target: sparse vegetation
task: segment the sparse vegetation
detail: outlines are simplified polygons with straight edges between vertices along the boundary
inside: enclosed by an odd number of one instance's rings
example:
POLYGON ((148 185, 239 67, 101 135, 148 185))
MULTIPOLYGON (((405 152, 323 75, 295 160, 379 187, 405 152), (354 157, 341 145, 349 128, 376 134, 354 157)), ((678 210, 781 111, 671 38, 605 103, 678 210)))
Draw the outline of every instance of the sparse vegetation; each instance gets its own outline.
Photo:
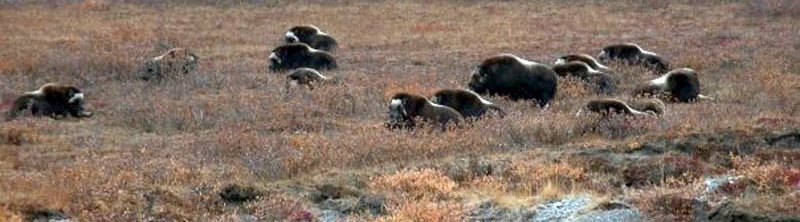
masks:
MULTIPOLYGON (((86 93, 86 106, 96 114, 88 119, 21 118, 0 123, 0 221, 24 221, 49 210, 79 221, 147 221, 151 220, 226 221, 252 219, 263 221, 320 221, 326 210, 357 204, 342 217, 352 221, 463 221, 479 201, 490 198, 507 207, 530 208, 543 201, 584 193, 627 202, 655 221, 690 221, 724 202, 757 213, 797 216, 800 211, 800 149, 794 136, 772 144, 765 141, 779 133, 800 129, 800 42, 797 0, 740 1, 415 1, 308 0, 300 1, 136 1, 120 0, 0 1, 0 108, 4 113, 17 95, 53 81, 78 86, 86 93), (399 90, 428 96, 440 88, 464 88, 472 70, 482 59, 501 53, 510 53, 548 63, 566 53, 595 53, 605 44, 633 41, 669 59, 674 67, 691 67, 699 73, 703 93, 717 99, 712 102, 668 103, 662 118, 602 118, 597 115, 574 115, 588 100, 602 98, 578 80, 559 79, 559 91, 547 109, 539 109, 534 103, 486 97, 507 110, 504 118, 484 118, 464 128, 442 132, 431 128, 411 131, 384 130, 388 98, 399 90), (341 67, 322 74, 340 78, 344 85, 324 85, 312 90, 284 87, 284 74, 267 71, 267 52, 281 42, 285 29, 295 24, 315 24, 337 38, 340 48, 333 53, 341 67), (173 47, 189 47, 199 56, 196 74, 152 83, 136 79, 146 59, 173 47), (228 204, 219 196, 228 183, 257 188, 259 194, 242 203, 228 204), (705 193, 706 180, 724 176, 743 176, 714 192, 705 193), (313 195, 323 184, 350 193, 321 200, 313 195), (386 210, 369 211, 365 206, 382 205, 386 210), (382 201, 361 203, 377 195, 382 201)), ((616 98, 633 102, 631 91, 639 84, 657 76, 643 68, 608 63, 618 78, 616 98)))

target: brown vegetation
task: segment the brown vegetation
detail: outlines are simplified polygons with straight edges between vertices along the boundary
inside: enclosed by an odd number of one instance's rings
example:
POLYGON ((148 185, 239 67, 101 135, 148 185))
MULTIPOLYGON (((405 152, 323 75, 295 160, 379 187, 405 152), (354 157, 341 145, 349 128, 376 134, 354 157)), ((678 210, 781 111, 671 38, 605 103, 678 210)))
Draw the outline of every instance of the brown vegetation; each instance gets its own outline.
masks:
MULTIPOLYGON (((698 188, 705 179, 723 175, 740 175, 753 182, 729 185, 726 191, 707 195, 712 205, 722 198, 758 212, 796 214, 800 176, 800 152, 795 141, 767 144, 764 139, 800 127, 800 43, 797 1, 498 1, 263 1, 169 1, 86 0, 82 1, 0 1, 0 107, 4 112, 15 96, 51 81, 79 86, 86 94, 87 109, 96 111, 92 118, 55 121, 48 118, 24 118, 0 124, 0 221, 18 221, 30 217, 30 209, 56 209, 79 221, 207 220, 228 221, 250 216, 263 221, 304 221, 316 218, 315 201, 305 195, 307 188, 324 183, 385 196, 386 214, 351 213, 349 219, 387 221, 460 221, 477 198, 505 199, 508 205, 532 206, 535 202, 574 193, 588 193, 628 201, 654 219, 692 220, 694 198, 704 194, 698 188), (669 59, 675 67, 690 67, 698 71, 703 93, 717 101, 668 105, 661 119, 617 117, 605 120, 593 115, 575 116, 577 109, 596 96, 578 80, 560 81, 559 92, 546 110, 535 107, 534 103, 492 97, 486 98, 505 108, 506 118, 485 118, 461 129, 442 132, 436 130, 390 131, 383 128, 389 96, 400 91, 429 95, 440 88, 465 88, 471 70, 483 59, 504 52, 548 63, 566 53, 596 53, 605 43, 634 42, 669 59), (266 70, 268 50, 281 42, 285 29, 296 24, 315 24, 338 39, 340 48, 334 53, 341 68, 323 74, 341 77, 346 86, 323 86, 312 91, 284 87, 284 74, 266 70), (199 56, 197 72, 184 78, 155 82, 139 81, 136 75, 146 60, 173 47, 189 47, 199 56), (227 204, 218 193, 231 183, 256 187, 264 195, 243 204, 227 204)), ((618 98, 629 102, 634 86, 655 77, 645 69, 609 63, 619 77, 618 98)))

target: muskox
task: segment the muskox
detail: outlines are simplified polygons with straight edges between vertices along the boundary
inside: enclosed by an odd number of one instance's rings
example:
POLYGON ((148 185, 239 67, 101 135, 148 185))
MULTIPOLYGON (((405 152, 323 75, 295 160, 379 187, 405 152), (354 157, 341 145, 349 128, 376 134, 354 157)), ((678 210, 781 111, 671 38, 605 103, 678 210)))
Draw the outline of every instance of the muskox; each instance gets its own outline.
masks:
POLYGON ((285 37, 285 42, 290 43, 295 43, 299 42, 308 44, 312 48, 316 49, 330 52, 337 48, 338 45, 335 39, 329 35, 323 32, 318 28, 312 25, 302 25, 298 26, 295 26, 291 28, 286 32, 285 37))
POLYGON ((270 52, 269 59, 270 63, 269 68, 274 71, 288 70, 306 67, 307 68, 312 68, 317 70, 338 68, 337 62, 332 55, 326 52, 314 49, 304 43, 290 43, 277 47, 270 52))
POLYGON ((339 80, 335 78, 329 78, 323 75, 314 69, 308 68, 299 68, 290 72, 286 77, 287 87, 296 86, 305 86, 313 90, 316 86, 326 84, 335 84, 339 82, 339 80))
POLYGON ((447 125, 452 123, 457 125, 464 122, 464 118, 459 112, 452 108, 447 106, 436 104, 422 96, 408 93, 397 93, 391 97, 389 108, 389 118, 385 125, 391 129, 404 128, 408 129, 413 128, 418 125, 416 120, 420 119, 425 122, 431 124, 436 124, 440 126, 444 129, 447 125))
POLYGON ((571 54, 562 56, 557 59, 554 63, 554 65, 560 65, 565 64, 569 62, 576 61, 584 62, 590 67, 595 70, 606 73, 613 73, 613 70, 602 64, 590 55, 580 53, 582 54, 571 54))
POLYGON ((14 102, 12 108, 8 111, 7 120, 13 119, 17 117, 27 110, 34 116, 47 116, 56 119, 70 115, 77 118, 90 117, 93 113, 84 110, 84 94, 77 87, 53 83, 48 83, 39 88, 38 90, 27 92, 17 98, 14 102))
POLYGON ((592 85, 592 86, 596 92, 609 94, 615 90, 615 80, 613 76, 596 70, 592 68, 587 64, 581 61, 572 61, 565 63, 557 64, 552 67, 553 71, 560 77, 573 77, 578 78, 592 85))
POLYGON ((443 89, 434 93, 434 95, 430 101, 434 103, 447 106, 452 108, 459 112, 464 118, 478 118, 485 114, 490 110, 495 110, 502 118, 505 114, 505 111, 497 105, 482 98, 474 92, 462 89, 443 89))
POLYGON ((613 115, 626 115, 637 116, 658 117, 662 115, 664 111, 664 104, 657 100, 651 101, 642 106, 648 109, 637 110, 631 107, 628 103, 615 99, 596 99, 588 102, 578 113, 579 116, 583 110, 600 114, 604 116, 613 115))
POLYGON ((669 72, 656 79, 650 81, 643 85, 638 87, 634 92, 634 95, 644 95, 648 94, 653 95, 660 95, 664 94, 672 99, 682 102, 692 102, 698 99, 706 99, 713 100, 713 98, 699 94, 700 88, 700 84, 696 72, 689 68, 679 68, 669 72))
POLYGON ((140 76, 140 78, 145 80, 156 79, 161 79, 165 77, 190 74, 196 69, 198 57, 190 50, 182 48, 174 48, 156 57, 149 59, 145 62, 144 70, 140 76))
POLYGON ((484 60, 473 72, 468 87, 475 92, 481 94, 497 95, 506 96, 513 100, 522 99, 534 99, 540 107, 546 107, 551 99, 555 96, 557 89, 557 81, 555 72, 549 67, 543 64, 526 60, 510 54, 503 54, 484 60))
POLYGON ((647 51, 643 49, 638 45, 633 43, 623 43, 621 44, 616 44, 607 46, 603 48, 597 57, 602 61, 621 60, 633 65, 643 65, 658 73, 664 73, 669 71, 669 64, 667 60, 653 52, 647 51))

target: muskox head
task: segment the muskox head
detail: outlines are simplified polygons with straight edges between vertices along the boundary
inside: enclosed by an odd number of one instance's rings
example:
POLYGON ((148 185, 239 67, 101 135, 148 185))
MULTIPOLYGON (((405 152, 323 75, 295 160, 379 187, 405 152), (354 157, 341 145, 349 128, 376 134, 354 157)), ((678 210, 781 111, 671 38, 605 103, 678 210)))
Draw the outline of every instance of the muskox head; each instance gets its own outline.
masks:
POLYGON ((468 87, 473 91, 480 94, 486 93, 487 89, 487 77, 485 73, 481 72, 481 68, 475 68, 471 75, 471 80, 468 84, 468 87))
POLYGON ((389 108, 389 118, 387 122, 386 121, 386 126, 393 129, 398 128, 409 128, 415 125, 413 118, 417 117, 417 111, 422 107, 421 101, 426 101, 423 97, 407 93, 397 93, 390 99, 389 108))

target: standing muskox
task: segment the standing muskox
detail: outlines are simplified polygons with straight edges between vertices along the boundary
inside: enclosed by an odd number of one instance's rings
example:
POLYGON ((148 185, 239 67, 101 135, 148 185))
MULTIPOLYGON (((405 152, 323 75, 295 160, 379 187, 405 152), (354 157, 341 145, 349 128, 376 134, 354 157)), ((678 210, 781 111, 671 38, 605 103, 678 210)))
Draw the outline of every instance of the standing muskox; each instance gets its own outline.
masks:
POLYGON ((658 73, 664 73, 669 71, 669 64, 667 60, 653 52, 647 51, 643 49, 638 45, 633 43, 622 43, 607 46, 603 48, 597 57, 602 61, 619 60, 625 61, 629 64, 634 65, 643 65, 658 73))
POLYGON ((417 126, 417 119, 421 119, 425 122, 440 125, 444 130, 447 124, 452 123, 457 125, 465 121, 460 113, 452 108, 447 106, 436 104, 422 96, 408 93, 397 93, 391 97, 389 108, 389 118, 385 125, 390 129, 403 128, 409 129, 417 126))
POLYGON ((269 59, 270 63, 269 68, 274 71, 302 68, 303 67, 311 68, 319 70, 326 69, 333 69, 338 68, 337 62, 332 55, 326 52, 314 49, 304 43, 290 43, 278 47, 272 50, 269 59))
POLYGON ((13 106, 8 112, 7 119, 10 120, 15 118, 20 115, 23 111, 28 110, 35 116, 47 116, 56 119, 70 115, 79 118, 93 116, 92 112, 85 111, 83 106, 84 102, 84 94, 76 87, 53 83, 49 83, 44 85, 35 91, 28 92, 19 97, 14 101, 13 106))
POLYGON ((295 26, 291 28, 286 32, 285 37, 285 42, 290 43, 295 43, 299 42, 308 44, 312 48, 329 52, 334 50, 338 45, 335 39, 329 35, 323 32, 315 26, 311 25, 301 25, 299 26, 295 26))
POLYGON ((593 85, 594 91, 607 94, 613 92, 615 88, 615 80, 611 75, 598 71, 592 68, 587 64, 581 61, 569 61, 571 62, 556 64, 552 68, 557 75, 563 77, 575 77, 593 85))
POLYGON ((548 105, 550 100, 555 96, 557 89, 557 81, 555 72, 549 66, 535 62, 526 60, 510 54, 503 54, 485 60, 478 66, 472 74, 472 79, 468 86, 472 91, 482 94, 497 95, 508 96, 511 100, 522 99, 535 99, 539 106, 544 107, 548 105))
POLYGON ((146 80, 155 79, 159 79, 180 74, 183 75, 188 74, 196 69, 196 66, 198 57, 190 50, 182 48, 174 48, 156 57, 146 60, 144 70, 140 77, 140 78, 146 80))
POLYGON ((656 79, 652 80, 636 89, 634 95, 652 94, 650 95, 666 94, 670 97, 680 102, 691 102, 700 99, 714 99, 700 94, 699 95, 700 85, 696 72, 689 68, 680 68, 671 71, 656 79))
POLYGON ((431 99, 431 102, 438 104, 447 106, 452 108, 459 112, 464 118, 479 118, 490 110, 495 110, 502 118, 505 114, 504 110, 491 102, 485 100, 472 91, 460 89, 443 89, 434 93, 434 95, 431 99))

